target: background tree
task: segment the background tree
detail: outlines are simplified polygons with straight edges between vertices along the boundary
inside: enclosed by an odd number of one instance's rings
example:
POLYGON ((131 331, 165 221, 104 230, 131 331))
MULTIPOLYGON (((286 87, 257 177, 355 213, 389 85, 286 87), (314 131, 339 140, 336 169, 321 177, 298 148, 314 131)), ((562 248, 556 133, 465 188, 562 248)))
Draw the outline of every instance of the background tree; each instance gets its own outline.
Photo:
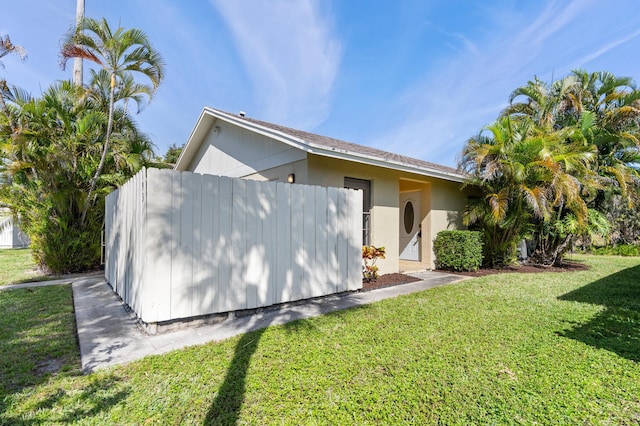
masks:
POLYGON ((175 165, 180 156, 182 151, 184 147, 184 144, 180 146, 175 145, 177 144, 172 144, 167 150, 163 158, 163 161, 168 164, 175 165))
POLYGON ((493 266, 515 262, 517 244, 522 238, 536 235, 538 242, 537 260, 544 264, 554 264, 562 254, 573 232, 580 231, 590 215, 581 193, 587 185, 594 185, 589 165, 593 158, 593 147, 585 144, 580 129, 568 128, 548 133, 528 117, 513 118, 506 116, 486 128, 481 134, 467 142, 460 157, 460 166, 469 174, 466 184, 480 188, 483 196, 471 204, 463 216, 466 224, 479 226, 485 234, 485 260, 493 266))
POLYGON ((494 264, 507 263, 514 259, 516 242, 524 237, 535 243, 532 261, 545 265, 552 265, 562 260, 562 256, 576 236, 585 236, 585 241, 594 241, 595 237, 610 232, 610 224, 606 217, 612 217, 613 199, 621 200, 630 208, 635 205, 638 197, 640 154, 640 93, 630 78, 618 77, 606 72, 590 73, 579 70, 549 85, 536 78, 512 92, 509 106, 502 112, 497 122, 487 128, 483 134, 468 141, 460 157, 460 166, 470 174, 466 184, 477 186, 484 195, 466 211, 465 220, 484 229, 489 252, 486 257, 494 264))
POLYGON ((582 70, 576 70, 566 77, 548 85, 536 79, 524 86, 515 90, 510 97, 510 104, 501 115, 514 117, 527 116, 549 131, 577 125, 585 114, 589 112, 590 130, 584 134, 586 141, 596 147, 597 153, 593 167, 600 178, 601 189, 589 202, 593 208, 602 209, 608 192, 612 191, 625 197, 630 206, 637 200, 638 169, 640 162, 640 142, 639 138, 640 122, 640 93, 630 77, 619 77, 607 72, 588 73, 582 70))
POLYGON ((43 268, 56 273, 81 271, 97 267, 100 257, 100 239, 104 215, 104 196, 126 181, 142 167, 151 165, 154 158, 153 145, 148 137, 139 130, 131 115, 130 103, 135 101, 138 111, 153 94, 163 75, 161 57, 151 49, 145 35, 138 30, 126 30, 119 28, 113 34, 106 22, 84 19, 82 29, 87 30, 88 36, 74 32, 69 35, 63 49, 63 61, 75 54, 85 58, 89 57, 104 68, 92 71, 87 87, 67 81, 55 83, 39 97, 34 97, 15 87, 7 88, 0 93, 3 104, 0 117, 0 202, 9 206, 14 214, 21 219, 21 227, 30 236, 33 255, 43 268), (151 85, 137 83, 133 77, 136 70, 151 79, 151 85))
MULTIPOLYGON (((109 151, 114 123, 114 115, 118 83, 132 77, 131 73, 137 73, 147 76, 152 86, 144 85, 137 87, 142 90, 131 95, 145 94, 151 97, 162 81, 164 74, 164 62, 160 54, 153 49, 145 33, 137 29, 126 29, 119 27, 113 32, 105 19, 97 20, 90 18, 85 18, 79 26, 65 38, 61 53, 63 66, 69 58, 82 58, 97 64, 107 73, 110 78, 107 127, 103 143, 100 161, 88 185, 88 197, 92 198, 99 178, 103 171, 109 151)), ((86 216, 87 210, 84 210, 82 218, 86 216)))
POLYGON ((8 102, 7 113, 0 115, 0 155, 6 159, 0 171, 10 180, 0 187, 0 200, 6 203, 21 220, 21 226, 31 239, 34 256, 42 267, 57 273, 87 270, 97 266, 100 256, 100 236, 104 214, 104 195, 126 181, 153 157, 152 146, 146 136, 140 133, 135 124, 121 108, 116 109, 112 149, 97 185, 97 202, 90 199, 86 191, 87 184, 94 174, 101 155, 108 117, 101 107, 102 103, 87 95, 86 89, 65 81, 53 85, 39 98, 20 96, 8 102))

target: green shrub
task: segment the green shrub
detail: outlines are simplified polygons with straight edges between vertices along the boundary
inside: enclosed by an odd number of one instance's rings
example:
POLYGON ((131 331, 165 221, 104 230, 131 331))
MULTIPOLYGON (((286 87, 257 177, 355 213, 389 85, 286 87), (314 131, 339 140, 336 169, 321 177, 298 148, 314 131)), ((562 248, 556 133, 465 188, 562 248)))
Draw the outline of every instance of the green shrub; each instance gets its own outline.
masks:
POLYGON ((438 233, 434 242, 434 251, 436 258, 435 264, 437 269, 457 271, 475 271, 482 265, 482 240, 481 233, 476 231, 454 231, 442 231, 438 233))
POLYGON ((640 256, 640 246, 636 245, 626 244, 620 244, 622 245, 601 247, 592 250, 591 254, 600 255, 605 255, 628 256, 640 256))
POLYGON ((37 194, 29 193, 25 191, 16 191, 14 205, 21 220, 21 228, 29 237, 31 241, 30 246, 34 259, 42 271, 54 274, 60 274, 86 271, 95 269, 100 265, 101 237, 102 225, 104 218, 104 203, 103 198, 99 198, 93 208, 88 211, 84 223, 80 219, 80 212, 75 201, 79 198, 76 191, 57 194, 62 202, 58 202, 51 197, 38 199, 37 194))

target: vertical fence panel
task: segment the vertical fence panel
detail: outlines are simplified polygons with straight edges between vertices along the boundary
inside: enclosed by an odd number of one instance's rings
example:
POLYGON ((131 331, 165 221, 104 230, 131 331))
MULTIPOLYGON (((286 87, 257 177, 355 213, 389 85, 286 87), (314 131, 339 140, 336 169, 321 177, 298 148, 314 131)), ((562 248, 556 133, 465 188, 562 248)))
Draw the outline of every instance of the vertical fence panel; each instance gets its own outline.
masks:
POLYGON ((327 235, 327 281, 329 293, 338 292, 339 278, 338 247, 338 213, 339 189, 331 187, 327 189, 327 222, 325 226, 325 230, 327 235))
POLYGON ((242 284, 244 276, 243 264, 244 256, 246 252, 246 224, 247 220, 246 199, 246 192, 247 180, 234 179, 232 183, 232 213, 231 217, 232 223, 232 228, 230 252, 231 272, 231 277, 229 297, 230 307, 231 310, 240 310, 246 308, 246 292, 242 284))
POLYGON ((304 232, 303 209, 306 202, 304 191, 304 186, 298 185, 286 188, 291 192, 291 229, 291 233, 292 279, 292 289, 290 299, 284 301, 303 299, 302 288, 302 284, 304 281, 304 271, 306 267, 306 254, 304 248, 304 232))
POLYGON ((242 264, 243 276, 242 283, 245 288, 246 308, 250 309, 258 307, 258 288, 264 273, 263 268, 263 249, 261 248, 262 238, 262 224, 257 222, 260 220, 258 212, 260 208, 259 199, 260 195, 259 188, 259 181, 246 180, 245 215, 246 219, 245 242, 245 249, 242 255, 242 264))
POLYGON ((338 239, 337 253, 338 269, 337 267, 338 277, 338 283, 337 292, 343 292, 347 290, 348 270, 348 217, 343 213, 347 210, 348 204, 348 191, 340 191, 338 198, 338 212, 337 241, 338 239))
POLYGON ((165 170, 143 170, 118 190, 107 197, 105 215, 107 253, 105 275, 115 290, 143 321, 150 323, 228 311, 266 306, 360 288, 361 212, 361 197, 358 191, 268 182, 251 181, 165 170))
POLYGON ((201 309, 199 306, 204 297, 204 292, 205 288, 202 284, 201 279, 197 274, 201 271, 200 265, 204 264, 204 259, 202 247, 203 231, 203 223, 202 212, 203 198, 202 194, 203 190, 203 182, 201 174, 192 174, 192 189, 190 192, 192 203, 192 216, 191 237, 192 241, 191 250, 191 266, 190 271, 191 275, 190 284, 191 291, 189 292, 190 302, 190 316, 196 316, 201 309))
POLYGON ((267 275, 265 285, 260 289, 259 302, 262 306, 268 306, 274 304, 277 299, 276 291, 277 289, 277 265, 278 261, 284 262, 284 259, 279 259, 278 254, 278 247, 276 243, 276 225, 276 213, 276 183, 270 182, 266 182, 261 187, 262 190, 260 199, 261 205, 261 212, 260 220, 262 221, 263 233, 263 244, 265 252, 265 262, 268 268, 265 272, 267 275))
POLYGON ((132 309, 137 312, 141 312, 141 307, 140 286, 142 281, 143 267, 141 260, 144 252, 141 246, 143 236, 141 232, 143 228, 142 216, 143 212, 142 204, 143 202, 145 169, 143 169, 133 177, 135 191, 133 201, 134 226, 133 231, 135 242, 135 247, 133 251, 133 256, 132 285, 130 289, 133 302, 132 309))
POLYGON ((145 258, 144 288, 143 293, 144 300, 143 304, 147 314, 140 318, 149 323, 163 321, 171 319, 171 309, 170 302, 171 298, 172 252, 173 237, 172 230, 172 223, 173 209, 172 200, 173 178, 178 175, 164 170, 154 169, 148 169, 147 174, 145 241, 143 245, 145 258))
POLYGON ((180 291, 183 284, 181 276, 182 259, 183 257, 181 250, 181 224, 182 206, 184 202, 183 190, 181 181, 183 173, 178 172, 171 175, 171 211, 170 234, 171 263, 170 286, 170 295, 169 300, 163 303, 168 303, 169 309, 169 315, 172 319, 179 308, 179 302, 176 298, 180 291))
POLYGON ((115 199, 114 199, 116 192, 109 193, 105 200, 105 236, 104 234, 105 242, 105 277, 108 282, 114 284, 112 261, 116 256, 113 244, 113 237, 115 232, 115 228, 113 224, 113 215, 115 211, 115 199))
POLYGON ((276 203, 277 207, 276 228, 276 234, 275 238, 278 252, 278 261, 276 267, 276 287, 274 303, 282 303, 291 299, 293 294, 293 266, 295 262, 295 253, 292 249, 292 238, 293 230, 291 216, 291 187, 285 183, 279 182, 276 185, 276 203))
POLYGON ((200 230, 196 230, 196 236, 199 240, 199 247, 196 247, 196 254, 194 264, 194 282, 199 294, 193 301, 197 304, 192 308, 196 312, 209 311, 212 307, 215 295, 213 288, 213 284, 217 279, 217 262, 214 261, 214 249, 213 245, 215 241, 213 227, 214 218, 217 219, 217 213, 214 213, 214 185, 217 181, 216 177, 209 175, 202 175, 201 189, 200 230))
POLYGON ((330 293, 330 286, 328 278, 328 261, 327 248, 328 240, 327 215, 328 205, 327 192, 326 188, 312 187, 315 193, 314 214, 314 232, 315 230, 314 241, 315 244, 314 255, 315 264, 312 270, 312 282, 311 286, 312 292, 312 297, 324 295, 330 293))
POLYGON ((219 306, 217 312, 223 312, 231 310, 230 295, 231 297, 231 263, 230 259, 232 255, 231 248, 232 220, 231 222, 233 197, 232 184, 232 179, 225 177, 219 177, 219 196, 218 200, 219 214, 219 235, 217 247, 217 254, 216 258, 218 262, 218 287, 219 293, 218 298, 219 306))
POLYGON ((305 299, 312 297, 314 293, 315 279, 314 275, 317 271, 315 248, 315 187, 309 186, 302 186, 304 193, 304 203, 301 209, 297 209, 296 214, 302 214, 303 230, 302 259, 301 265, 302 267, 302 278, 299 284, 301 293, 301 298, 305 299))
MULTIPOLYGON (((349 230, 347 255, 348 269, 348 281, 347 290, 356 290, 362 287, 362 276, 359 268, 352 267, 354 263, 354 259, 357 259, 357 264, 361 265, 362 235, 362 213, 357 215, 351 214, 346 214, 349 225, 349 230)), ((348 189, 349 206, 346 211, 350 213, 357 212, 363 212, 362 208, 363 200, 361 190, 348 189)))
POLYGON ((177 259, 173 259, 173 264, 171 310, 172 317, 181 318, 191 316, 192 278, 193 246, 193 173, 180 173, 181 177, 180 182, 180 200, 178 219, 179 226, 178 230, 177 259))

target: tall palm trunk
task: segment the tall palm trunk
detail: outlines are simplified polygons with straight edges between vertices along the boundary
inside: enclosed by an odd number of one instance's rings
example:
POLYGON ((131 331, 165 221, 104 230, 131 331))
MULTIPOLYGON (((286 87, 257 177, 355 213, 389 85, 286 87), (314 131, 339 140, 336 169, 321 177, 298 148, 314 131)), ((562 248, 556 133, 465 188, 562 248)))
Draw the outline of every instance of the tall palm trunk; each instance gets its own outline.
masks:
MULTIPOLYGON (((75 85, 79 86, 83 86, 83 58, 81 57, 74 58, 73 75, 73 81, 75 85)), ((77 0, 76 11, 76 28, 80 27, 84 19, 85 9, 85 0, 77 0)))
POLYGON ((114 103, 115 93, 115 73, 112 73, 111 78, 111 83, 109 97, 108 121, 106 134, 100 161, 95 173, 91 180, 86 202, 81 215, 81 224, 83 224, 85 220, 87 212, 91 204, 91 199, 95 190, 97 183, 105 164, 110 142, 110 138, 113 126, 114 103))

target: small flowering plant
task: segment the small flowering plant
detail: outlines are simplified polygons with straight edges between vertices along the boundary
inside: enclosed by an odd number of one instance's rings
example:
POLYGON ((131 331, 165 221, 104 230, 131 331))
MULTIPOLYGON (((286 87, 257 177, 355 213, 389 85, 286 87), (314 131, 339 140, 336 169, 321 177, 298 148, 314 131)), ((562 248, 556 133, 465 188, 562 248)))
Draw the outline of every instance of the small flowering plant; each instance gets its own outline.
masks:
POLYGON ((362 247, 363 269, 363 279, 367 282, 376 281, 379 275, 378 272, 378 267, 375 262, 380 258, 385 259, 385 247, 376 247, 371 245, 362 247))

